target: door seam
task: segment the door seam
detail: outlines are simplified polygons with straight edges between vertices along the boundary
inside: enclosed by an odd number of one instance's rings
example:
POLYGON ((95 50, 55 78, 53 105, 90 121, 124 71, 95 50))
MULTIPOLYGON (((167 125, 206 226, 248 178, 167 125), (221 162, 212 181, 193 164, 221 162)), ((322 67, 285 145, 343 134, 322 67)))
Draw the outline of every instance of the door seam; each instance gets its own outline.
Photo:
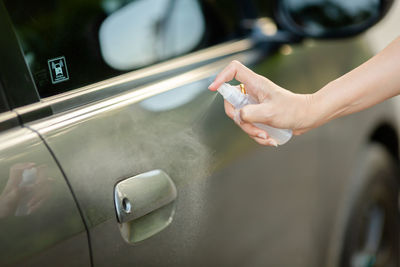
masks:
POLYGON ((53 159, 58 167, 70 191, 76 205, 78 211, 83 222, 85 230, 87 234, 88 244, 89 253, 90 265, 92 267, 94 266, 93 261, 92 249, 89 228, 86 220, 84 216, 83 210, 79 202, 65 173, 60 163, 56 157, 54 153, 46 141, 39 132, 26 125, 22 126, 26 128, 37 134, 42 141, 45 146, 48 150, 53 159))

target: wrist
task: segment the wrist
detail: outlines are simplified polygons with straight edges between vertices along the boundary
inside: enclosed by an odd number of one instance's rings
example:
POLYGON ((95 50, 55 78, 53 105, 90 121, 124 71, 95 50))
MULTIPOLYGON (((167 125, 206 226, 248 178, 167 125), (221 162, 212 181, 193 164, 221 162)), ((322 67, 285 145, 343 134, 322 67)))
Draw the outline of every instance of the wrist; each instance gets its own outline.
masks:
POLYGON ((320 126, 326 123, 335 117, 335 115, 337 112, 337 107, 335 107, 335 98, 328 93, 333 89, 330 88, 336 86, 333 80, 321 89, 314 93, 309 95, 308 99, 309 103, 309 115, 311 122, 311 128, 315 128, 320 126))
POLYGON ((324 109, 323 108, 323 102, 321 99, 321 95, 316 92, 315 93, 302 95, 304 99, 304 105, 302 115, 303 118, 299 121, 302 121, 302 125, 299 125, 300 127, 297 132, 300 134, 315 128, 325 123, 323 113, 324 109))

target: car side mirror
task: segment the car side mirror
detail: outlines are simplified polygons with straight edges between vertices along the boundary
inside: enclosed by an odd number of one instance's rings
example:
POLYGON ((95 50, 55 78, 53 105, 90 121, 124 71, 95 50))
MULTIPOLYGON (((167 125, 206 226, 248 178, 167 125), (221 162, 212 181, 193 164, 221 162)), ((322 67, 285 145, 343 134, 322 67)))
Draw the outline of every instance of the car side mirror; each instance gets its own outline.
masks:
POLYGON ((280 28, 301 37, 322 38, 338 38, 354 36, 361 33, 375 24, 383 18, 393 3, 393 0, 278 0, 276 5, 275 14, 276 20, 280 28))

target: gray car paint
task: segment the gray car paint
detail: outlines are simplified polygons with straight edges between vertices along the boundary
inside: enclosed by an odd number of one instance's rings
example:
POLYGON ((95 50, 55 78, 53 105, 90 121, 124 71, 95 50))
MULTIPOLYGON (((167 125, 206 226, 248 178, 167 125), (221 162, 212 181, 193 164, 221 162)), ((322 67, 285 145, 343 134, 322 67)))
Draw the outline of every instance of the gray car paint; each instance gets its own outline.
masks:
MULTIPOLYGON (((277 149, 260 147, 250 140, 223 114, 222 99, 204 90, 185 105, 157 112, 146 109, 150 105, 140 104, 160 96, 159 91, 178 92, 196 82, 189 78, 182 83, 165 83, 154 87, 135 88, 109 104, 89 105, 29 125, 39 131, 51 148, 64 170, 84 211, 85 220, 89 224, 95 266, 123 266, 135 264, 139 266, 222 266, 323 266, 341 205, 340 201, 346 190, 357 162, 357 156, 372 131, 383 122, 395 124, 393 103, 383 104, 363 113, 340 119, 300 137, 296 137, 286 145, 277 149), (113 205, 113 187, 117 181, 158 167, 167 172, 177 185, 178 193, 177 212, 171 225, 161 233, 134 246, 126 243, 121 236, 113 205), (147 88, 150 95, 144 97, 133 92, 147 88)), ((293 46, 294 52, 287 56, 277 54, 256 65, 255 70, 287 88, 301 92, 311 92, 360 63, 370 55, 363 42, 357 39, 344 42, 322 42, 293 46)), ((198 78, 208 81, 203 69, 190 72, 198 78)), ((61 264, 71 257, 56 254, 61 264)), ((63 249, 76 247, 74 241, 63 249)))
POLYGON ((11 130, 5 131, 0 134, 0 247, 0 266, 54 266, 55 262, 59 266, 89 266, 90 262, 88 240, 85 227, 69 188, 58 166, 42 141, 37 134, 26 128, 15 127, 11 130), (35 173, 27 177, 26 171, 35 173))
MULTIPOLYGON (((362 114, 339 120, 291 141, 278 149, 261 147, 250 140, 224 115, 221 97, 207 91, 206 87, 214 74, 233 58, 227 58, 162 82, 137 88, 118 96, 29 125, 42 135, 65 171, 84 213, 89 226, 95 266, 126 266, 134 264, 140 266, 294 266, 321 266, 328 249, 328 242, 340 204, 339 198, 344 191, 357 157, 358 148, 367 140, 371 129, 391 109, 387 105, 371 110, 370 115, 362 114), (121 236, 113 202, 113 188, 119 180, 155 169, 162 169, 173 179, 178 191, 175 216, 172 224, 158 235, 134 245, 126 243, 121 236), (177 97, 186 89, 193 90, 193 82, 203 86, 196 97, 185 103, 168 109, 162 109, 164 95, 178 92, 177 97), (151 101, 159 104, 159 110, 151 110, 151 101)), ((256 71, 289 88, 295 88, 300 92, 313 92, 328 78, 354 67, 367 57, 368 49, 362 49, 362 42, 356 39, 344 42, 319 42, 311 46, 297 45, 291 55, 274 54, 253 66, 256 71), (315 59, 323 60, 326 66, 316 64, 315 59)), ((234 56, 250 66, 259 53, 240 53, 234 56)))

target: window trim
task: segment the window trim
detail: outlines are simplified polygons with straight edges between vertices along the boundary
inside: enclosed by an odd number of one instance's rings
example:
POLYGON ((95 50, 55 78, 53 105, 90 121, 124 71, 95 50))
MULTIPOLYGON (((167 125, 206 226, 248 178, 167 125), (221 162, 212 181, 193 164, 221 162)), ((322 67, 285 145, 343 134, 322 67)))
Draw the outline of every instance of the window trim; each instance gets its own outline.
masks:
POLYGON ((0 113, 0 134, 3 132, 12 128, 20 126, 18 115, 16 112, 12 111, 5 111, 7 112, 0 113))
MULTIPOLYGON (((49 131, 67 126, 80 120, 86 120, 104 111, 109 112, 148 98, 174 89, 185 85, 204 80, 209 80, 215 74, 220 71, 231 61, 235 59, 239 59, 246 64, 250 63, 260 56, 259 51, 253 51, 246 51, 238 55, 234 55, 223 58, 209 64, 175 76, 159 81, 141 86, 133 90, 90 104, 83 107, 58 114, 49 118, 33 122, 27 124, 27 126, 42 135, 44 135, 49 131)), ((18 110, 18 115, 21 115, 18 110)))
POLYGON ((111 97, 125 93, 129 91, 134 91, 138 88, 173 77, 206 65, 222 59, 236 55, 257 48, 256 43, 250 37, 246 39, 231 41, 214 46, 201 50, 161 63, 130 72, 111 78, 86 86, 56 95, 41 99, 40 102, 14 109, 20 117, 22 123, 28 123, 52 115, 57 114, 111 97))

